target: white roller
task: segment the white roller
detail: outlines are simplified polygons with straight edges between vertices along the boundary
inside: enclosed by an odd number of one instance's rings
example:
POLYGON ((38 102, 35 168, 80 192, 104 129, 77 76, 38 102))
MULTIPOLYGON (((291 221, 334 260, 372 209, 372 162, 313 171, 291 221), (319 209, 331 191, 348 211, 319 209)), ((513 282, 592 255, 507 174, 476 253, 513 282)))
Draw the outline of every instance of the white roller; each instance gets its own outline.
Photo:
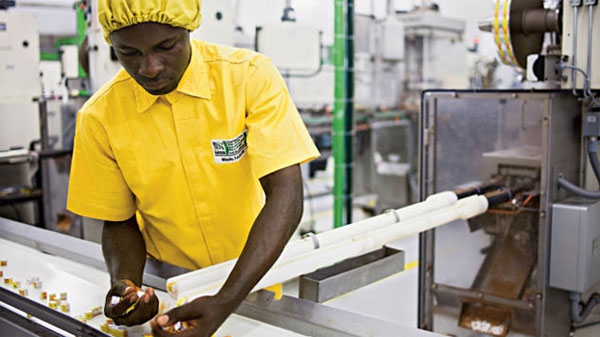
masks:
MULTIPOLYGON (((405 221, 366 232, 358 234, 352 238, 339 241, 335 244, 289 257, 281 257, 254 288, 254 291, 289 280, 300 275, 312 272, 320 268, 328 266, 345 259, 365 253, 378 248, 388 243, 461 219, 465 220, 484 213, 488 207, 488 200, 483 196, 471 196, 457 202, 451 206, 417 216, 405 221)), ((192 299, 197 297, 216 294, 223 284, 226 278, 220 279, 209 284, 193 286, 189 279, 181 284, 177 284, 177 278, 168 279, 168 283, 181 290, 177 293, 171 293, 171 297, 175 295, 177 299, 192 299)))
MULTIPOLYGON (((452 205, 458 200, 456 194, 453 192, 446 191, 429 196, 425 201, 367 219, 333 230, 322 233, 317 235, 313 238, 309 237, 289 243, 281 254, 280 260, 315 250, 315 243, 317 241, 321 250, 333 244, 337 244, 344 240, 350 239, 357 235, 375 230, 402 221, 436 210, 452 205)), ((175 277, 168 280, 167 285, 169 292, 173 298, 180 298, 178 289, 187 289, 198 285, 209 284, 227 277, 238 260, 235 259, 175 277)))

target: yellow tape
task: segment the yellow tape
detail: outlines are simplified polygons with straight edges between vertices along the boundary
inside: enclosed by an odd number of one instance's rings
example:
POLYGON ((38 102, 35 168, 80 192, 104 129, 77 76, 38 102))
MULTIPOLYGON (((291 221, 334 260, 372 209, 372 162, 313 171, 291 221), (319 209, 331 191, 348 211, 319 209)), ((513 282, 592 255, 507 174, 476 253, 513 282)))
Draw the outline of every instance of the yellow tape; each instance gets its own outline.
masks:
POLYGON ((500 25, 499 18, 500 8, 500 4, 502 0, 496 0, 495 2, 494 19, 494 33, 497 46, 498 50, 498 54, 502 62, 505 63, 507 62, 506 57, 503 51, 502 47, 502 43, 500 35, 500 25))
POLYGON ((515 67, 519 68, 520 66, 514 55, 512 48, 512 43, 510 34, 509 19, 509 13, 510 7, 512 0, 506 0, 504 9, 504 13, 503 26, 506 37, 505 36, 505 41, 507 49, 507 53, 509 56, 510 60, 509 64, 515 67))
POLYGON ((404 270, 407 271, 411 269, 417 268, 419 266, 419 262, 420 261, 416 260, 409 263, 405 264, 404 270))

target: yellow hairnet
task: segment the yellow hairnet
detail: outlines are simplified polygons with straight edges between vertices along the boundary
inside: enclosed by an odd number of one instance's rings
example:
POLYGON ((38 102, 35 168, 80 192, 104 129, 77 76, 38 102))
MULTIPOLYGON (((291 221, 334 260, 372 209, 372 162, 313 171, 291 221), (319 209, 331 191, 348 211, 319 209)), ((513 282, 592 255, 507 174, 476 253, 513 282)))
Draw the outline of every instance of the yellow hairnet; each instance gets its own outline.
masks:
POLYGON ((99 0, 98 5, 98 18, 104 32, 104 38, 110 45, 109 35, 114 31, 136 24, 148 22, 155 22, 183 28, 192 31, 199 27, 201 20, 201 0, 99 0))

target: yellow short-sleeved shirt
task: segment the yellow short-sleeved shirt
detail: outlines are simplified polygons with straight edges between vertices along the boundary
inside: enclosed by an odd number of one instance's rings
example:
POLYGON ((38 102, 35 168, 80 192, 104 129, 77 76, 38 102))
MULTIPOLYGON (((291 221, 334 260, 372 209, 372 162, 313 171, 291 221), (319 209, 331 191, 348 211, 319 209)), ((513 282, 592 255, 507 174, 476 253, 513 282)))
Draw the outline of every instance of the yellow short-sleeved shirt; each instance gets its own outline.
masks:
POLYGON ((151 96, 123 70, 87 102, 78 115, 67 207, 73 213, 102 220, 123 221, 136 214, 149 254, 160 260, 191 269, 199 268, 236 258, 241 252, 253 223, 264 203, 264 194, 258 179, 282 168, 314 159, 319 155, 290 97, 283 80, 268 58, 251 51, 192 41, 192 58, 176 90, 164 96, 151 96))

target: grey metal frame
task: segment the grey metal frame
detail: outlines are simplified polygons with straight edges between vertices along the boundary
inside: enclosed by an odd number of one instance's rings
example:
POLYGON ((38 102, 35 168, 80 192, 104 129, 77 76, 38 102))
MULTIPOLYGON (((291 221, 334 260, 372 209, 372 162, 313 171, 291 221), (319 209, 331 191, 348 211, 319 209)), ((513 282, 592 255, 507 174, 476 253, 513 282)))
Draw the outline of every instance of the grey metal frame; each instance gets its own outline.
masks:
MULTIPOLYGON (((565 191, 559 191, 555 182, 560 173, 569 181, 579 182, 582 176, 582 150, 580 130, 577 125, 573 125, 573 121, 582 111, 581 104, 567 91, 544 91, 540 92, 524 91, 428 91, 423 94, 420 133, 420 200, 437 191, 435 183, 436 169, 435 139, 436 133, 436 113, 438 105, 445 99, 460 99, 481 98, 513 100, 522 98, 544 100, 543 115, 541 188, 538 233, 537 288, 536 303, 511 303, 517 306, 536 306, 536 336, 552 337, 567 336, 570 331, 570 323, 568 296, 567 292, 549 287, 550 232, 552 203, 567 197, 565 191)), ((482 295, 468 289, 458 289, 436 284, 433 277, 435 250, 435 230, 420 235, 419 328, 433 330, 433 295, 435 291, 446 291, 460 296, 481 298, 482 295)), ((485 299, 490 302, 503 302, 489 296, 485 299)))
POLYGON ((15 334, 20 336, 34 337, 38 336, 47 337, 61 337, 62 335, 38 324, 5 308, 0 305, 0 331, 5 332, 15 330, 15 334))
POLYGON ((62 314, 57 314, 55 310, 47 307, 34 301, 4 288, 0 288, 0 301, 34 316, 52 325, 77 336, 102 337, 107 335, 70 316, 62 314))
POLYGON ((236 311, 237 314, 305 335, 317 337, 377 336, 442 337, 439 334, 398 325, 323 305, 310 301, 287 296, 283 296, 280 300, 273 299, 273 293, 264 290, 249 295, 236 311))

